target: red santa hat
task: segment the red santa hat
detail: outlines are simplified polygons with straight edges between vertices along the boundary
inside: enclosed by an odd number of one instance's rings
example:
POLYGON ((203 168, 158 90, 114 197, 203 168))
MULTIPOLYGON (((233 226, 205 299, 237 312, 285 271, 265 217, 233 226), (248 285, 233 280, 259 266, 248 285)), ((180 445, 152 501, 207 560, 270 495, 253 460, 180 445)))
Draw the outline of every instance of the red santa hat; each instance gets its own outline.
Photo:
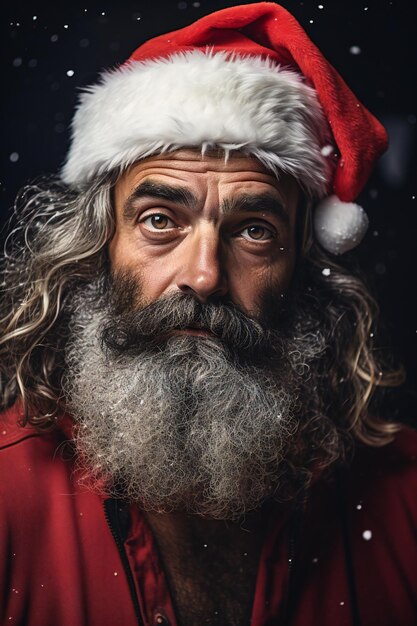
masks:
POLYGON ((385 129, 356 97, 289 12, 276 3, 262 2, 223 9, 211 14, 182 29, 153 38, 139 47, 124 64, 114 70, 103 73, 99 83, 85 89, 73 120, 72 143, 61 176, 67 184, 78 185, 114 168, 124 168, 145 157, 185 147, 221 147, 228 152, 238 149, 257 158, 279 176, 280 172, 292 175, 311 199, 320 201, 315 210, 315 234, 321 245, 334 254, 341 254, 358 244, 366 231, 368 221, 363 209, 353 202, 368 179, 374 162, 388 145, 385 129))

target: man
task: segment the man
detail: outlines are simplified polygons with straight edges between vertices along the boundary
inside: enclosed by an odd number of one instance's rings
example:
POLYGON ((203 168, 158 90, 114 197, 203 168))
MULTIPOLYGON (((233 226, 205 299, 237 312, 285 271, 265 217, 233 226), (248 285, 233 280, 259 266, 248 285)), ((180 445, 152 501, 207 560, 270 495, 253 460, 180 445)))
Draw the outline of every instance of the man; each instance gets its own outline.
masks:
POLYGON ((74 121, 72 146, 60 181, 49 181, 25 191, 20 222, 5 253, 2 334, 2 536, 3 623, 39 625, 222 624, 412 625, 417 615, 416 484, 416 433, 378 417, 370 403, 379 388, 401 383, 401 372, 387 370, 370 343, 377 308, 360 280, 338 258, 359 243, 368 225, 363 209, 353 202, 387 141, 383 127, 358 101, 290 14, 277 4, 261 3, 222 10, 185 28, 142 44, 127 63, 109 73, 83 95, 74 121))

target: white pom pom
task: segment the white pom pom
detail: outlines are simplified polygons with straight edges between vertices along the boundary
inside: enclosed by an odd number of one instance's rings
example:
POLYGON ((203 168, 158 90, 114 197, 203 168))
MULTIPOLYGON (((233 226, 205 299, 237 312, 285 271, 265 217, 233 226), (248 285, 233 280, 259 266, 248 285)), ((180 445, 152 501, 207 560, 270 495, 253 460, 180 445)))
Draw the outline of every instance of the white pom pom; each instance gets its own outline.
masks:
POLYGON ((348 251, 358 245, 363 238, 367 230, 369 222, 368 218, 362 207, 354 203, 341 201, 336 195, 332 195, 320 201, 316 207, 314 214, 314 229, 316 238, 323 248, 334 254, 339 255, 348 251))

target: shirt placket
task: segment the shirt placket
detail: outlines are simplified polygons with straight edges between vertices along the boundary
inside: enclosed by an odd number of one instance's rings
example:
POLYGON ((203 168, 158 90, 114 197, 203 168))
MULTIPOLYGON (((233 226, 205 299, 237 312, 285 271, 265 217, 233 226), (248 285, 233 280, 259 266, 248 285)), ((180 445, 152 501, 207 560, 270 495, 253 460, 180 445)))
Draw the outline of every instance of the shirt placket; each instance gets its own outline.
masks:
POLYGON ((151 530, 146 522, 144 516, 136 507, 131 506, 131 524, 129 534, 125 544, 126 551, 134 577, 143 620, 147 626, 178 626, 167 579, 159 556, 157 547, 151 530))

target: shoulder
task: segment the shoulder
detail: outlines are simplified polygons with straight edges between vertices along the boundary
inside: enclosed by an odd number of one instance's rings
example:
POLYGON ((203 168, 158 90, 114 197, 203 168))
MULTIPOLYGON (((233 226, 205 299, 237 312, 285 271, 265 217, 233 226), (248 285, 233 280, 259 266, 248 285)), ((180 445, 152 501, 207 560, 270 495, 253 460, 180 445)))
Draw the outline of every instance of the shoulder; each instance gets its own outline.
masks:
POLYGON ((354 524, 358 521, 365 522, 364 518, 370 517, 377 525, 394 528, 400 518, 417 527, 417 431, 407 427, 402 427, 391 442, 383 446, 370 446, 357 443, 351 463, 343 468, 336 469, 328 479, 316 481, 312 493, 318 517, 322 516, 324 507, 332 507, 335 511, 342 506, 354 524))
POLYGON ((0 414, 0 450, 6 449, 26 439, 40 435, 42 434, 30 425, 26 426, 22 426, 23 414, 20 404, 17 403, 0 414))
POLYGON ((376 524, 391 529, 392 534, 403 525, 413 527, 417 524, 417 431, 405 426, 396 435, 394 440, 390 444, 380 447, 358 447, 351 470, 349 480, 348 498, 353 511, 357 511, 356 517, 369 512, 376 524))
MULTIPOLYGON (((417 526, 417 431, 404 426, 389 444, 378 447, 357 444, 353 460, 350 465, 333 473, 329 481, 318 481, 314 494, 315 510, 319 518, 323 516, 323 511, 332 508, 337 515, 346 514, 352 529, 356 529, 356 536, 360 538, 365 530, 370 530, 375 534, 378 527, 381 536, 390 537, 390 541, 398 541, 400 544, 406 535, 411 540, 417 526)), ((414 538, 414 546, 417 546, 414 538)))
POLYGON ((6 464, 15 463, 13 468, 16 472, 19 468, 19 459, 24 459, 29 460, 32 456, 35 460, 39 452, 43 450, 42 457, 44 461, 48 458, 48 449, 55 450, 57 445, 60 445, 66 438, 62 429, 57 426, 53 429, 42 431, 29 424, 25 425, 23 421, 24 417, 20 403, 16 403, 14 406, 5 411, 0 414, 0 469, 6 464))
POLYGON ((380 447, 358 446, 354 463, 355 473, 359 479, 366 482, 370 480, 378 482, 378 480, 398 482, 406 484, 417 479, 417 431, 408 427, 403 427, 396 435, 393 441, 387 445, 380 447))
POLYGON ((18 402, 10 408, 0 413, 0 460, 10 449, 19 450, 27 444, 30 446, 40 444, 49 443, 52 445, 58 441, 68 439, 72 439, 73 431, 73 426, 71 417, 66 414, 61 418, 55 428, 48 430, 37 429, 31 424, 24 424, 24 414, 21 404, 18 402))
POLYGON ((22 407, 18 404, 0 414, 0 499, 9 504, 24 501, 25 495, 31 499, 34 493, 39 493, 49 490, 53 484, 58 481, 62 483, 69 471, 71 464, 65 460, 66 452, 69 448, 67 438, 59 427, 49 431, 42 432, 30 425, 22 426, 22 407))

